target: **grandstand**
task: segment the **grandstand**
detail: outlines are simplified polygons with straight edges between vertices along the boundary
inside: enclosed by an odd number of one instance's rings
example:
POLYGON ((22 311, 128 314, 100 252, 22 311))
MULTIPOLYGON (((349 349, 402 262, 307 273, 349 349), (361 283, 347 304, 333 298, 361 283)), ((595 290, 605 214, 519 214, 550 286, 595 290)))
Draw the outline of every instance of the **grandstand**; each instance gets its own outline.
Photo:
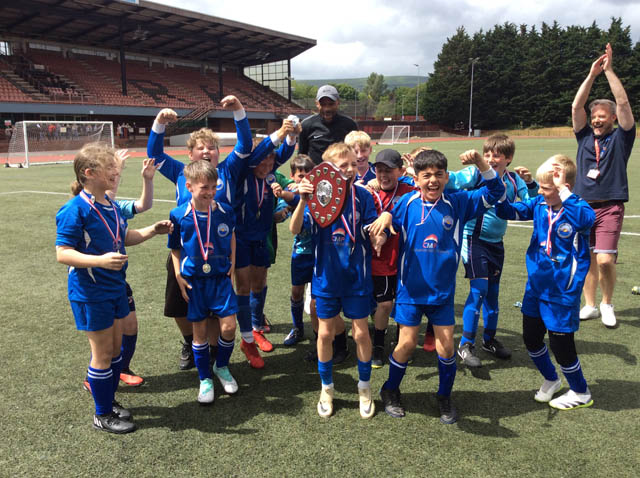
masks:
POLYGON ((175 109, 180 116, 204 122, 218 131, 234 131, 231 114, 219 108, 219 99, 231 93, 243 102, 253 126, 259 129, 272 129, 277 122, 291 113, 304 116, 310 113, 291 101, 291 78, 290 59, 316 45, 314 40, 141 0, 124 1, 114 0, 22 0, 18 2, 3 2, 0 6, 0 109, 2 126, 24 120, 105 120, 134 122, 143 132, 148 130, 158 109, 168 107, 175 109), (268 69, 277 64, 279 92, 249 77, 245 72, 257 65, 268 69))

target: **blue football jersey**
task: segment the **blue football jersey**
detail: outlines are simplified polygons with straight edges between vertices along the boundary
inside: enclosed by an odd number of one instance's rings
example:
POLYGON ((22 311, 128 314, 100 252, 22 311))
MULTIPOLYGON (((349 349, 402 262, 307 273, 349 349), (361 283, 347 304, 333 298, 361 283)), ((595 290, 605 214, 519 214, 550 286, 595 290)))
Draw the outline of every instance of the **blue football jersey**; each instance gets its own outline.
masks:
POLYGON ((497 214, 504 219, 517 220, 533 220, 534 229, 526 255, 526 264, 528 275, 526 290, 542 300, 568 306, 579 304, 584 281, 590 266, 589 233, 595 219, 595 212, 585 201, 567 190, 562 196, 562 209, 558 211, 551 210, 541 195, 527 201, 512 203, 505 202, 496 205, 497 214), (551 211, 551 222, 548 218, 551 211))
MULTIPOLYGON (((474 236, 488 242, 501 242, 506 232, 508 222, 496 216, 495 209, 491 208, 479 217, 469 220, 464 226, 464 236, 474 236)), ((506 187, 506 197, 512 203, 518 198, 524 201, 536 196, 538 187, 535 181, 528 185, 516 174, 506 173, 501 177, 506 187)), ((449 172, 449 181, 445 189, 452 190, 472 190, 481 186, 484 181, 478 170, 474 165, 456 172, 449 172)), ((468 253, 463 245, 463 257, 468 253)))
POLYGON ((364 296, 372 294, 371 261, 372 250, 368 233, 364 228, 378 219, 372 195, 362 186, 354 185, 346 198, 346 204, 341 217, 329 227, 321 228, 312 220, 310 209, 306 206, 302 230, 310 229, 312 237, 312 249, 315 259, 312 283, 312 294, 330 298, 348 296, 364 296), (355 215, 353 204, 355 198, 355 215))
POLYGON ((207 212, 195 211, 196 221, 204 250, 208 252, 206 263, 209 265, 208 272, 203 269, 205 262, 197 235, 193 214, 192 204, 189 202, 173 209, 169 215, 174 229, 168 240, 168 248, 181 250, 180 273, 185 277, 209 277, 228 274, 231 264, 231 240, 235 225, 233 212, 228 204, 217 202, 218 207, 212 211, 209 227, 209 242, 207 242, 207 212))
POLYGON ((362 175, 360 175, 356 170, 355 181, 359 181, 362 180, 364 185, 365 185, 371 180, 376 178, 376 174, 374 165, 370 162, 369 161, 367 171, 362 175))
POLYGON ((397 303, 432 305, 439 305, 453 302, 464 225, 468 220, 485 212, 503 196, 506 187, 493 171, 485 172, 486 186, 473 191, 462 191, 452 192, 445 190, 439 200, 432 204, 422 200, 420 191, 404 195, 391 211, 394 228, 399 235, 399 247, 397 303))
MULTIPOLYGON (((295 142, 290 144, 287 138, 280 146, 276 152, 273 170, 263 179, 256 178, 251 168, 238 186, 238 193, 234 208, 237 223, 236 228, 237 237, 246 241, 261 241, 266 239, 272 228, 274 205, 274 196, 271 186, 276 181, 275 172, 281 165, 288 161, 295 149, 295 142)), ((251 160, 257 165, 269 154, 273 151, 272 139, 268 137, 261 142, 252 155, 258 150, 257 159, 251 160)))
MULTIPOLYGON (((96 202, 91 194, 86 194, 106 222, 106 226, 96 211, 79 195, 68 201, 58 212, 56 216, 57 235, 55 245, 70 247, 84 254, 99 256, 111 252, 126 254, 124 243, 128 227, 126 219, 116 204, 110 201, 109 207, 96 202), (115 234, 119 228, 119 244, 116 245, 107 227, 115 234), (116 224, 116 214, 119 220, 116 224)), ((99 302, 120 296, 125 286, 127 262, 123 268, 117 271, 97 267, 87 268, 81 268, 69 267, 68 282, 68 294, 70 300, 84 302, 99 302)))
MULTIPOLYGON (((233 151, 217 166, 218 174, 216 201, 232 205, 235 199, 236 186, 241 174, 247 167, 252 148, 251 130, 246 115, 241 119, 236 119, 237 142, 233 151)), ((147 154, 149 158, 153 158, 156 165, 160 165, 158 171, 176 185, 176 204, 180 205, 190 201, 191 194, 186 187, 186 179, 183 174, 184 164, 165 153, 163 148, 165 125, 154 122, 149 137, 147 147, 147 154)))

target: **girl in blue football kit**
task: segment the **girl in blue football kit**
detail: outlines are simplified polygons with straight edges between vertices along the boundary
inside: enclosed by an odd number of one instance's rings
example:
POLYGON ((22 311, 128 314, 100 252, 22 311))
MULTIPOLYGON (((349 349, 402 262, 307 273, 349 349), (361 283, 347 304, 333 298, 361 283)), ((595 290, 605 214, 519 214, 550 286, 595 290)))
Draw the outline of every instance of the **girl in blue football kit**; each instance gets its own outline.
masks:
POLYGON ((119 167, 113 149, 102 143, 91 143, 84 146, 77 154, 74 160, 76 178, 71 187, 74 196, 56 214, 57 231, 56 252, 58 262, 69 265, 68 294, 77 329, 86 331, 91 349, 91 361, 88 371, 88 380, 95 403, 94 428, 114 433, 126 433, 136 430, 130 412, 118 404, 114 399, 122 364, 121 352, 122 328, 121 319, 129 314, 125 277, 128 258, 124 246, 138 244, 158 234, 167 234, 171 229, 171 222, 163 221, 139 230, 128 230, 127 222, 118 206, 106 195, 106 191, 115 188, 119 177, 119 167))

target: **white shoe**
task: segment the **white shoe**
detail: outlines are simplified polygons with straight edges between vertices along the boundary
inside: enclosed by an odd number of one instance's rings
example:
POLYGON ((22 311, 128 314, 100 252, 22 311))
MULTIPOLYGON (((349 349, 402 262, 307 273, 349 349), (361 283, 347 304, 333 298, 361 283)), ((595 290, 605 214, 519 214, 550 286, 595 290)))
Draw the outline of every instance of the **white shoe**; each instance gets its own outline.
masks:
POLYGON ((559 378, 555 381, 550 381, 545 379, 539 390, 535 393, 534 399, 538 402, 547 403, 552 400, 554 394, 558 392, 562 387, 562 382, 559 378))
POLYGON ((585 305, 580 311, 579 316, 580 320, 586 320, 598 318, 600 314, 597 308, 593 306, 585 305))
POLYGON ((223 387, 224 391, 228 394, 235 394, 238 390, 238 385, 236 381, 232 376, 227 366, 219 368, 217 368, 214 363, 213 372, 217 377, 223 387))
POLYGON ((200 381, 200 385, 198 397, 197 399, 199 403, 204 404, 211 404, 214 400, 214 392, 213 383, 212 379, 208 378, 200 381))
POLYGON ((375 413, 375 405, 371 393, 371 387, 365 388, 358 388, 359 400, 359 406, 360 414, 363 419, 367 419, 372 417, 375 413))
POLYGON ((617 322, 614 312, 614 306, 611 304, 607 304, 601 303, 600 308, 601 318, 602 322, 606 327, 611 328, 615 327, 617 322))
POLYGON ((317 410, 319 415, 324 418, 328 418, 332 415, 333 411, 333 400, 334 388, 324 387, 323 385, 321 392, 320 398, 317 406, 317 410))
POLYGON ((584 394, 580 394, 570 390, 562 395, 550 401, 549 405, 554 408, 561 410, 568 410, 578 408, 591 406, 593 402, 589 389, 588 388, 584 394))

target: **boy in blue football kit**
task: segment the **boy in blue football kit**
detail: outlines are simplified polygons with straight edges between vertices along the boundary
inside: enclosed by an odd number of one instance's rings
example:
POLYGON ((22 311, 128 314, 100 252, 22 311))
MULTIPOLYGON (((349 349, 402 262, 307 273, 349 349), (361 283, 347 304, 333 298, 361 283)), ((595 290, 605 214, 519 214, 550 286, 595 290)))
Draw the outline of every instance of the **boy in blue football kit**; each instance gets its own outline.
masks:
MULTIPOLYGON (((253 146, 249 124, 243 107, 239 100, 233 96, 227 96, 220 102, 223 107, 233 111, 238 139, 235 148, 223 162, 218 163, 219 155, 218 138, 210 129, 204 128, 192 133, 187 143, 190 161, 206 160, 218 167, 218 181, 216 191, 216 201, 234 206, 239 199, 237 193, 239 183, 247 173, 249 167, 254 167, 277 147, 291 126, 286 119, 282 128, 262 141, 252 150, 253 146)), ((165 125, 177 119, 177 115, 171 108, 159 111, 150 133, 147 149, 149 157, 154 158, 160 172, 176 185, 176 203, 180 206, 191 199, 191 194, 186 187, 186 181, 182 172, 186 165, 164 153, 163 148, 165 125)), ((192 326, 186 318, 187 308, 175 279, 172 262, 169 258, 167 265, 167 277, 164 312, 165 316, 174 318, 184 338, 180 362, 180 368, 184 370, 194 367, 191 343, 192 339, 192 326)), ((211 340, 217 342, 216 327, 210 327, 211 340)), ((282 154, 284 143, 278 150, 277 154, 282 154)))
MULTIPOLYGON (((507 228, 507 221, 497 217, 493 207, 481 215, 468 221, 464 227, 462 251, 462 259, 465 270, 465 277, 469 279, 470 289, 463 312, 463 332, 458 350, 458 354, 464 364, 472 368, 482 366, 481 362, 475 353, 475 340, 480 313, 483 314, 484 325, 482 349, 503 360, 511 357, 511 351, 495 338, 498 323, 499 305, 499 285, 504 262, 504 249, 503 238, 507 228)), ((505 184, 507 199, 512 202, 517 199, 526 200, 536 195, 538 186, 527 169, 523 167, 515 168, 517 174, 507 171, 507 167, 513 160, 515 149, 514 141, 504 134, 494 134, 485 140, 483 147, 483 156, 505 184)), ((450 172, 446 189, 459 190, 463 189, 470 190, 476 189, 485 183, 475 167, 468 167, 456 172, 450 172)))
POLYGON ((593 402, 576 351, 574 336, 579 327, 579 313, 581 293, 590 264, 589 237, 590 230, 595 220, 595 212, 586 202, 571 192, 576 176, 576 164, 565 155, 555 155, 538 168, 539 196, 524 202, 514 203, 505 202, 495 206, 499 217, 512 220, 533 220, 533 234, 526 255, 528 278, 522 303, 523 325, 523 339, 531 359, 545 379, 534 397, 536 401, 549 403, 551 407, 563 410, 590 406, 593 402), (553 395, 561 389, 562 385, 544 342, 544 336, 547 331, 551 348, 570 387, 569 391, 553 400, 553 395))
MULTIPOLYGON (((272 230, 274 205, 274 195, 272 187, 276 180, 274 172, 289 159, 295 149, 300 126, 294 127, 290 120, 285 120, 280 131, 285 134, 281 138, 282 144, 279 150, 262 157, 261 161, 254 167, 248 170, 238 184, 238 199, 233 206, 237 222, 236 236, 237 240, 237 258, 235 274, 238 305, 238 322, 242 338, 241 348, 252 368, 264 368, 264 362, 257 349, 256 345, 264 352, 273 351, 273 344, 264 336, 263 325, 263 312, 267 289, 266 281, 268 268, 272 264, 267 242, 272 230)), ((260 148, 260 142, 255 151, 260 148)))
POLYGON ((174 228, 168 242, 178 285, 184 299, 188 304, 187 319, 192 323, 193 331, 192 349, 200 380, 198 402, 204 404, 213 403, 214 395, 210 364, 210 353, 208 339, 209 318, 212 314, 219 319, 220 331, 216 358, 213 373, 217 376, 226 392, 232 394, 237 393, 238 387, 228 368, 229 359, 234 348, 235 328, 235 315, 237 311, 237 303, 231 280, 235 258, 235 222, 231 207, 224 203, 214 200, 218 178, 217 170, 207 161, 197 161, 184 167, 187 188, 192 195, 191 201, 173 209, 170 215, 174 228))
MULTIPOLYGON (((304 338, 304 325, 303 321, 305 284, 312 282, 314 260, 312 247, 311 228, 304 228, 294 236, 291 259, 291 312, 293 327, 285 338, 283 343, 287 346, 295 345, 304 338)), ((301 180, 313 169, 314 164, 309 156, 301 154, 290 161, 291 177, 294 181, 288 189, 297 192, 297 187, 301 180)), ((317 340, 318 320, 315 311, 315 303, 313 299, 310 308, 310 313, 313 330, 317 340)))
POLYGON ((372 240, 378 253, 387 236, 382 232, 370 240, 367 228, 377 217, 372 197, 364 187, 353 184, 356 167, 356 156, 345 143, 335 143, 329 147, 322 157, 323 161, 331 161, 350 180, 344 209, 339 220, 325 228, 320 228, 312 219, 307 203, 307 195, 313 193, 313 185, 305 178, 299 183, 300 201, 291 218, 290 231, 296 235, 306 227, 311 229, 313 251, 315 263, 312 281, 312 295, 315 299, 319 325, 317 344, 318 358, 318 369, 322 384, 320 399, 317 405, 317 411, 322 418, 329 418, 333 412, 333 387, 332 361, 335 326, 341 310, 347 318, 352 319, 352 333, 357 349, 359 379, 358 386, 360 414, 362 418, 371 418, 375 412, 370 383, 372 346, 368 328, 368 319, 371 309, 371 297, 373 290, 371 271, 372 240))
POLYGON ((72 191, 75 197, 67 202, 56 214, 57 235, 55 240, 57 261, 69 266, 68 293, 77 329, 86 331, 91 349, 91 361, 88 371, 88 380, 95 405, 93 426, 97 429, 114 433, 127 433, 136 430, 131 413, 114 400, 119 381, 122 364, 121 346, 122 336, 122 320, 129 312, 125 278, 128 259, 124 246, 136 245, 158 234, 171 232, 170 221, 163 221, 139 230, 129 230, 126 221, 117 205, 106 195, 106 191, 114 189, 119 178, 119 167, 113 149, 102 143, 89 143, 78 152, 74 160, 76 179, 72 185, 72 191))
POLYGON ((417 344, 419 329, 423 314, 434 324, 440 381, 437 396, 442 423, 452 424, 457 420, 457 413, 451 402, 450 397, 456 373, 456 364, 453 341, 454 320, 454 298, 457 266, 459 262, 463 228, 465 222, 483 213, 503 196, 505 188, 501 180, 481 155, 475 151, 467 151, 461 155, 462 164, 476 164, 487 184, 478 190, 450 192, 444 190, 449 178, 446 157, 438 151, 429 150, 418 153, 413 164, 416 175, 415 181, 420 191, 404 195, 391 212, 385 211, 372 227, 372 235, 392 226, 400 234, 398 268, 398 282, 394 320, 400 325, 399 341, 389 359, 389 376, 381 390, 381 397, 387 413, 395 418, 403 417, 405 413, 400 401, 399 387, 405 372, 408 360, 417 344))

